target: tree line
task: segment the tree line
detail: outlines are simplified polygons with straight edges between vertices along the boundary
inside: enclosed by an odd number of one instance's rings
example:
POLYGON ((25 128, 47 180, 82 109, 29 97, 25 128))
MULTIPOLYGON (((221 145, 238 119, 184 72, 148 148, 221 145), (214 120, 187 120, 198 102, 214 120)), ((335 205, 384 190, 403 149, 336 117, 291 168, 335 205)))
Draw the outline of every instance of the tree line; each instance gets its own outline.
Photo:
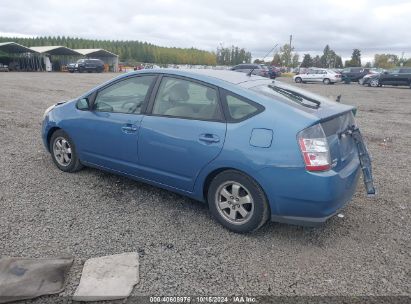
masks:
POLYGON ((79 38, 63 37, 58 36, 56 37, 44 37, 26 38, 4 37, 0 37, 0 42, 7 42, 12 41, 28 47, 37 46, 54 46, 58 45, 65 46, 72 49, 101 48, 109 51, 118 55, 121 61, 133 63, 138 62, 163 64, 167 64, 171 63, 176 64, 207 65, 217 65, 217 53, 191 48, 164 47, 145 42, 137 41, 96 40, 79 38))
POLYGON ((250 63, 252 57, 251 52, 246 51, 244 48, 240 48, 236 46, 231 46, 231 48, 220 45, 217 49, 216 58, 217 64, 220 65, 236 65, 242 63, 250 63))
MULTIPOLYGON (((294 52, 294 48, 287 44, 283 45, 285 46, 280 47, 279 51, 275 53, 271 62, 272 65, 282 67, 292 67, 290 68, 300 67, 309 68, 307 67, 330 68, 359 67, 363 66, 369 68, 373 67, 378 68, 388 69, 401 66, 411 66, 411 58, 405 58, 392 54, 375 54, 373 63, 368 62, 363 65, 361 59, 361 50, 357 49, 353 49, 351 58, 343 63, 341 56, 336 53, 329 45, 326 45, 323 51, 323 54, 314 56, 308 53, 304 54, 302 61, 300 62, 298 53, 294 52)), ((254 63, 264 63, 262 60, 256 59, 254 63)))

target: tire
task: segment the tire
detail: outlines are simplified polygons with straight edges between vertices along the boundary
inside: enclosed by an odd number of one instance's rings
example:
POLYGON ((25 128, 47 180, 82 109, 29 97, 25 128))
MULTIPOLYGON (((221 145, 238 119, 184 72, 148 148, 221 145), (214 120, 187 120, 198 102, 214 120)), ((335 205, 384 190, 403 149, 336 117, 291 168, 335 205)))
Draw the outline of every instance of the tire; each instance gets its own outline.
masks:
POLYGON ((69 70, 69 73, 74 73, 74 71, 73 70, 69 70))
POLYGON ((325 85, 329 85, 330 83, 330 79, 326 78, 324 80, 323 78, 323 82, 325 85))
POLYGON ((212 181, 208 189, 207 198, 210 211, 212 215, 221 225, 230 230, 237 233, 246 233, 256 231, 266 223, 270 215, 270 210, 266 196, 260 186, 250 177, 240 172, 233 170, 227 170, 217 175, 212 181))
POLYGON ((52 135, 49 143, 49 147, 50 151, 53 161, 58 168, 63 171, 72 173, 81 170, 83 167, 78 157, 74 143, 70 137, 62 130, 56 130, 52 135))
POLYGON ((376 87, 380 86, 379 84, 379 80, 377 79, 372 79, 371 81, 370 79, 369 85, 372 87, 376 87))
POLYGON ((302 82, 302 78, 300 77, 296 77, 295 80, 296 83, 301 83, 302 82))

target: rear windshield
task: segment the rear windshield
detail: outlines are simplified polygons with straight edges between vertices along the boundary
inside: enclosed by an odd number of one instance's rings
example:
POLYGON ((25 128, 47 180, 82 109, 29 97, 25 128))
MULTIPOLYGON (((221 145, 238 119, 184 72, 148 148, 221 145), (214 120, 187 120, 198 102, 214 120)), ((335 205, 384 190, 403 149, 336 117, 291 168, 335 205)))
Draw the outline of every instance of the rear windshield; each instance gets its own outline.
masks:
POLYGON ((332 106, 339 104, 335 101, 322 96, 294 86, 287 84, 283 83, 280 81, 270 82, 268 81, 263 83, 261 81, 258 85, 247 88, 254 92, 260 94, 273 100, 274 101, 281 101, 285 102, 290 105, 296 107, 310 111, 319 109, 323 106, 327 107, 332 106))

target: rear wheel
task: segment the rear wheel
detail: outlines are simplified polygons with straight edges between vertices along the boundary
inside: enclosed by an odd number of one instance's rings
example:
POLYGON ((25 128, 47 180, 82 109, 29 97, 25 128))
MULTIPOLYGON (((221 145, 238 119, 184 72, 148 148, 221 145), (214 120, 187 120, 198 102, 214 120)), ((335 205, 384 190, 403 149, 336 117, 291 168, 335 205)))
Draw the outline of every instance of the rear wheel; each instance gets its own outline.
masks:
POLYGON ((300 77, 296 77, 295 80, 296 83, 301 83, 302 82, 302 78, 300 77))
POLYGON ((238 233, 244 233, 254 231, 258 229, 265 224, 268 219, 270 214, 268 202, 262 189, 252 178, 240 172, 233 170, 227 170, 217 175, 212 181, 208 190, 208 195, 207 195, 210 212, 217 221, 226 228, 238 233))
POLYGON ((50 141, 50 150, 53 161, 57 167, 61 170, 65 172, 75 172, 80 170, 83 166, 80 161, 76 152, 75 146, 73 142, 69 136, 62 130, 56 130, 52 135, 50 141))
POLYGON ((323 78, 323 83, 326 85, 330 84, 330 79, 326 78, 324 80, 323 78))

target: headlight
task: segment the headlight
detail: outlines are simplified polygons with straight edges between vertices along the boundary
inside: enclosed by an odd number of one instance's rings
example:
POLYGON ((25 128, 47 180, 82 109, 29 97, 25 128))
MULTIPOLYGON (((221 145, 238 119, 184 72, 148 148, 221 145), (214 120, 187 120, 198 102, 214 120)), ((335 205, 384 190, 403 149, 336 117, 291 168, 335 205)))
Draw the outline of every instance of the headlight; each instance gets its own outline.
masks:
POLYGON ((43 120, 44 120, 46 116, 55 106, 56 105, 51 105, 53 106, 48 107, 45 111, 43 115, 43 120))
POLYGON ((75 67, 78 67, 78 64, 75 64, 75 67))

